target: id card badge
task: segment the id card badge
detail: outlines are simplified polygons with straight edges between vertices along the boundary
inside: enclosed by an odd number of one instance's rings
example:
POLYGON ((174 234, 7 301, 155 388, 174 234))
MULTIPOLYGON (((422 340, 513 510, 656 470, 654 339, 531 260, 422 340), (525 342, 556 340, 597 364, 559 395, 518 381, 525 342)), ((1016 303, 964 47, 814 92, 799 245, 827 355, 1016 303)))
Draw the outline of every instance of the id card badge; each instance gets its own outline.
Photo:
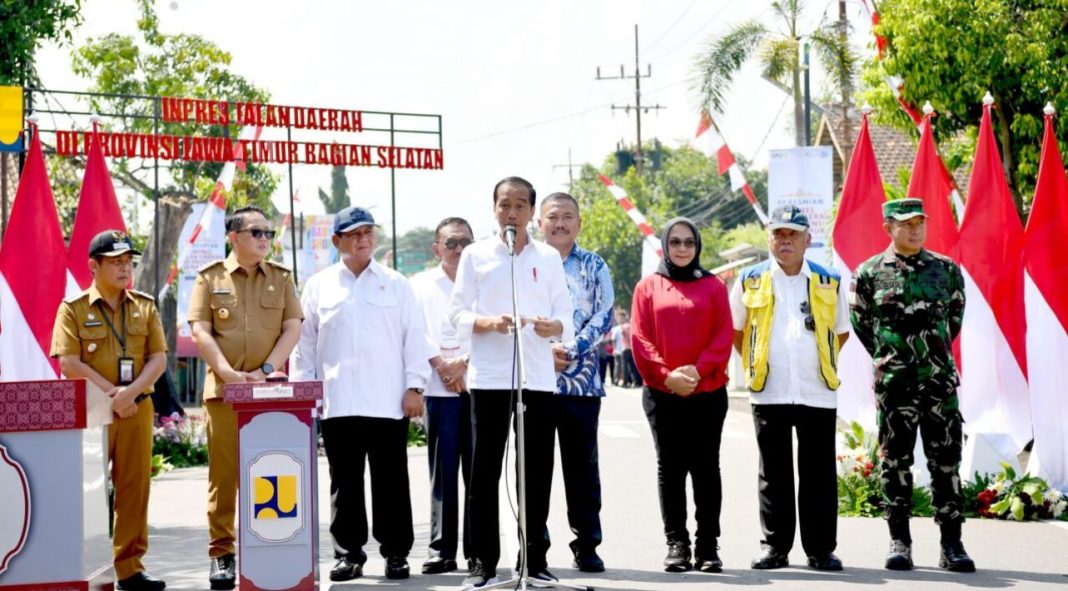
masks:
POLYGON ((119 385, 123 386, 131 384, 134 380, 134 362, 133 358, 124 357, 120 357, 118 361, 119 365, 119 385))

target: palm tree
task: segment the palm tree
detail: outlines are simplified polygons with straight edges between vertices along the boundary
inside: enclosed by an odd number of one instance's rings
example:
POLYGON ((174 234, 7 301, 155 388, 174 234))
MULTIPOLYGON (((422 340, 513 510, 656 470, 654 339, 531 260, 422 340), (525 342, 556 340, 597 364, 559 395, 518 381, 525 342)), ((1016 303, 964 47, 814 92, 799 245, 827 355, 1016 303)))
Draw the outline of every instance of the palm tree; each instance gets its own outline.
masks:
POLYGON ((858 58, 848 44, 848 23, 843 19, 826 24, 805 35, 799 31, 799 21, 804 5, 803 0, 776 0, 770 5, 784 27, 779 29, 773 29, 760 20, 751 20, 740 24, 721 36, 711 39, 708 49, 697 58, 700 99, 703 107, 717 113, 721 112, 732 80, 743 64, 756 54, 759 58, 764 78, 787 88, 793 94, 796 145, 804 145, 804 108, 801 83, 802 65, 799 55, 802 41, 812 44, 821 65, 842 91, 843 108, 847 109, 858 58))

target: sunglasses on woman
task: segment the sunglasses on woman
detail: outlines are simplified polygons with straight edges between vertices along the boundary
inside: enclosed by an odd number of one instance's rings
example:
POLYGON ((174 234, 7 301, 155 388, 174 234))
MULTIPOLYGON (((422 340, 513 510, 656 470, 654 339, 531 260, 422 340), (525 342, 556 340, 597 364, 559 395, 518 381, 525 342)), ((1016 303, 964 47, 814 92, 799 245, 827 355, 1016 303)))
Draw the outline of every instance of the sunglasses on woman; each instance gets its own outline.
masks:
POLYGON ((684 247, 687 249, 692 249, 696 246, 696 242, 693 238, 687 239, 670 238, 668 242, 669 247, 673 248, 684 247))

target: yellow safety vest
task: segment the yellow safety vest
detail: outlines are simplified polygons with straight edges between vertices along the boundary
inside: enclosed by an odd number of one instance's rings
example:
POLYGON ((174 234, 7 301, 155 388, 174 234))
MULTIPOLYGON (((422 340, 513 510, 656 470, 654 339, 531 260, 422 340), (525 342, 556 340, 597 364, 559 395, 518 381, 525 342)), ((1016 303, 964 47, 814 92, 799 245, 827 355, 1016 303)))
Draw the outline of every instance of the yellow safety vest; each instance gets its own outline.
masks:
MULTIPOLYGON (((771 264, 767 261, 745 269, 739 279, 742 283, 742 301, 748 311, 743 334, 742 357, 746 373, 746 386, 753 392, 763 392, 769 370, 768 359, 774 304, 771 264)), ((833 330, 838 296, 839 278, 837 274, 816 264, 808 262, 811 273, 808 279, 809 301, 814 322, 816 342, 820 364, 820 375, 830 390, 836 390, 840 384, 836 369, 839 350, 839 341, 833 330)))

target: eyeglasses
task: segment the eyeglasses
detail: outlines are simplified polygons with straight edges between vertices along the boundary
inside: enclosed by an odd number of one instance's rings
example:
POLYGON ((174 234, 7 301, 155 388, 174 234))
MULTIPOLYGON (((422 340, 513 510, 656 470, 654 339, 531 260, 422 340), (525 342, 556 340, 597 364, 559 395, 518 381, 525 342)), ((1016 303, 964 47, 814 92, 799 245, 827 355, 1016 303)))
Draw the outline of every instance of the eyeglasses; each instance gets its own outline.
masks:
POLYGON ((810 305, 808 301, 805 301, 800 304, 800 311, 804 316, 804 324, 806 329, 815 332, 814 316, 813 318, 810 305))
POLYGON ((675 238, 671 238, 668 242, 669 247, 674 248, 683 247, 687 249, 691 249, 695 248, 696 244, 696 240, 691 238, 686 240, 675 238))
POLYGON ((473 243, 473 240, 466 238, 451 238, 439 243, 449 250, 453 250, 459 245, 461 249, 473 243))
POLYGON ((252 228, 240 230, 236 233, 248 232, 253 238, 258 240, 265 237, 269 240, 275 239, 276 231, 274 230, 270 230, 258 228, 252 228))

